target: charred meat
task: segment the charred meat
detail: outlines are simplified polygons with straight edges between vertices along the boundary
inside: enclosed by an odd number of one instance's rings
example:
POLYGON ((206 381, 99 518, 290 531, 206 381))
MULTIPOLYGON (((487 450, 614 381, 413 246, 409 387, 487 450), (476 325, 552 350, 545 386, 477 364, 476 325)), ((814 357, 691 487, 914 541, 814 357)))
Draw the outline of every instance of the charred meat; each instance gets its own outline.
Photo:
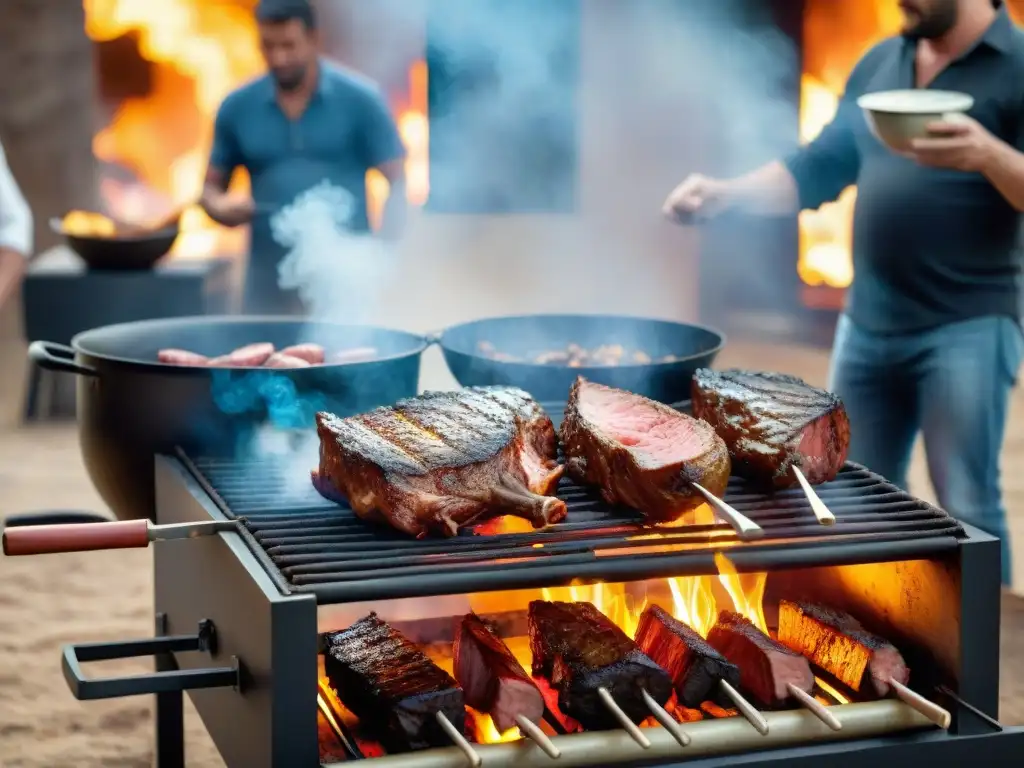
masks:
POLYGON ((629 392, 590 382, 580 376, 572 387, 561 429, 561 437, 566 459, 566 470, 576 481, 598 487, 607 502, 633 507, 655 522, 672 521, 703 503, 703 497, 693 490, 691 483, 696 482, 720 497, 726 489, 730 472, 730 461, 726 445, 708 424, 681 413, 668 406, 629 392))
POLYGON ((566 513, 566 504, 553 496, 563 469, 556 461, 555 434, 551 420, 529 395, 516 388, 488 387, 429 393, 350 418, 340 418, 328 413, 317 414, 321 461, 312 481, 325 498, 343 496, 362 519, 388 524, 419 539, 429 534, 455 535, 460 528, 496 515, 517 515, 540 527, 562 520, 566 513))
POLYGON ((779 489, 796 485, 797 479, 791 468, 797 465, 812 484, 822 483, 835 478, 846 461, 850 438, 850 424, 843 404, 836 395, 809 385, 797 377, 777 373, 736 370, 717 371, 700 368, 694 375, 692 386, 693 414, 712 425, 728 446, 734 473, 765 486, 779 489))
POLYGON ((777 708, 785 705, 790 698, 787 687, 790 683, 809 694, 814 688, 814 678, 807 659, 772 639, 743 616, 730 612, 722 612, 707 638, 708 643, 730 662, 739 667, 741 687, 754 697, 765 708, 777 708))
POLYGON ((668 673, 672 680, 679 700, 685 707, 696 709, 707 699, 726 706, 731 706, 730 699, 721 695, 719 682, 723 680, 735 687, 740 686, 740 670, 706 642, 697 632, 656 605, 647 608, 641 616, 636 635, 636 641, 640 649, 657 664, 668 673))
POLYGON ((780 604, 778 638, 781 643, 830 673, 854 691, 863 691, 881 697, 890 693, 890 679, 906 685, 909 681, 909 670, 900 652, 888 641, 866 631, 854 617, 846 613, 817 605, 783 600, 780 604))
POLYGON ((375 614, 371 614, 346 629, 325 635, 324 669, 329 682, 342 704, 358 717, 362 726, 373 730, 388 751, 403 751, 450 745, 450 740, 435 719, 439 711, 458 729, 465 730, 465 716, 463 692, 451 676, 431 661, 409 640, 375 614))
POLYGON ((501 638, 476 614, 468 614, 460 620, 455 636, 454 649, 454 668, 455 678, 464 691, 466 703, 475 709, 491 716, 498 731, 502 733, 516 726, 516 716, 521 715, 538 724, 543 717, 545 706, 541 692, 501 638))
POLYGON ((617 728, 617 722, 604 705, 598 692, 601 687, 606 688, 621 708, 637 724, 651 714, 642 696, 644 689, 662 706, 671 698, 672 684, 666 672, 639 649, 635 642, 590 603, 574 603, 534 601, 529 604, 528 617, 530 642, 533 658, 533 675, 546 677, 559 694, 558 703, 561 711, 591 730, 617 728))

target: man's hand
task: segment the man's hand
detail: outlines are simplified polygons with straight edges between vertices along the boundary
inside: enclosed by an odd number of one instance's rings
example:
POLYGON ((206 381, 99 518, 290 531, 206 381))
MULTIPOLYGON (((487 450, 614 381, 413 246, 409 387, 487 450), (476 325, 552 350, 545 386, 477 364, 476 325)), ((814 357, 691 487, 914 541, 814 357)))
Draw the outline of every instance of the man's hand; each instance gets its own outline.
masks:
POLYGON ((26 261, 24 255, 12 249, 0 246, 0 309, 4 306, 6 302, 19 289, 25 269, 26 261))
POLYGON ((203 197, 201 204, 209 217, 220 224, 231 227, 249 223, 253 218, 255 211, 254 201, 249 197, 226 194, 211 194, 207 192, 203 197))
POLYGON ((954 122, 948 121, 930 123, 927 127, 931 137, 913 140, 910 157, 922 165, 968 172, 984 172, 989 166, 1001 142, 974 119, 963 115, 954 122))
POLYGON ((662 211, 665 216, 678 223, 687 223, 700 218, 710 218, 725 208, 728 201, 728 182, 713 179, 697 174, 691 174, 668 195, 663 205, 662 211))

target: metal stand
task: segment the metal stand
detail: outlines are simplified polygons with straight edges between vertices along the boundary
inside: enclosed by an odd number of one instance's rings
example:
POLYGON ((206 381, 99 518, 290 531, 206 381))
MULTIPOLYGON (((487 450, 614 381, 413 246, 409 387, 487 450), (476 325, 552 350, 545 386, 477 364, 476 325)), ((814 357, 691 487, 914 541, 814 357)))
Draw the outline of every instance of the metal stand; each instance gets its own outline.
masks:
MULTIPOLYGON (((155 768, 185 768, 185 762, 183 708, 183 693, 179 691, 156 693, 155 728, 155 768)), ((176 671, 178 667, 173 656, 170 652, 154 654, 156 672, 176 671)), ((155 633, 157 637, 166 636, 166 615, 162 613, 156 614, 155 633)))

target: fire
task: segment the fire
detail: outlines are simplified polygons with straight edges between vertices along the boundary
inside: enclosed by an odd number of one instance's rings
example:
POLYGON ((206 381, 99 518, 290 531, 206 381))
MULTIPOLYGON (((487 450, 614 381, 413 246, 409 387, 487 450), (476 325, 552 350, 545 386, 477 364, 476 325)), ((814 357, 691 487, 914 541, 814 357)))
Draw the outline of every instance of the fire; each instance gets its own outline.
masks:
MULTIPOLYGON (((847 78, 855 64, 867 49, 882 38, 898 33, 902 22, 902 15, 897 3, 887 0, 870 0, 854 3, 836 3, 831 0, 807 0, 804 7, 803 48, 799 125, 801 142, 811 142, 835 115, 847 78)), ((853 279, 852 250, 852 215, 857 190, 850 188, 836 202, 824 205, 818 211, 804 211, 799 215, 800 249, 798 272, 804 283, 813 286, 848 287, 853 279)))
MULTIPOLYGON (((185 259, 237 254, 244 250, 245 231, 219 228, 195 204, 199 197, 212 142, 214 116, 222 100, 233 89, 264 72, 253 13, 256 0, 83 0, 87 35, 95 42, 111 41, 125 35, 136 36, 139 55, 152 66, 151 92, 122 101, 109 124, 94 137, 93 151, 100 160, 130 170, 136 180, 129 183, 108 178, 101 180, 101 195, 115 219, 142 222, 173 209, 182 209, 181 233, 171 254, 185 259)), ((421 60, 410 67, 407 94, 391 103, 407 152, 407 197, 413 205, 422 205, 428 193, 428 148, 426 66, 421 60)), ((377 224, 388 190, 387 181, 373 171, 366 177, 371 221, 377 224)), ((232 192, 248 192, 248 176, 239 172, 232 183, 232 192)))

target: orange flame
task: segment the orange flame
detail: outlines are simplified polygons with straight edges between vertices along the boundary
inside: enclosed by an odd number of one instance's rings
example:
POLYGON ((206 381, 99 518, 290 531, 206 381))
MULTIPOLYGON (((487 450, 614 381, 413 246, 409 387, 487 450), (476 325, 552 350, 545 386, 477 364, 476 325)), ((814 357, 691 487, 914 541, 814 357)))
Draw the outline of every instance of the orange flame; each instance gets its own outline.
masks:
MULTIPOLYGON (((219 228, 194 203, 200 195, 213 136, 213 121, 220 103, 231 91, 264 71, 253 12, 256 0, 83 0, 88 37, 100 43, 131 34, 136 37, 139 55, 152 65, 152 89, 146 95, 123 100, 110 122, 94 137, 93 150, 99 159, 131 170, 137 181, 127 184, 104 178, 100 189, 110 213, 118 220, 142 222, 184 206, 180 236, 172 252, 176 257, 197 258, 242 253, 246 236, 244 230, 219 228)), ((401 135, 407 147, 407 193, 410 203, 421 205, 428 194, 428 151, 426 65, 421 60, 410 67, 407 93, 392 103, 401 135)), ((377 172, 367 174, 368 206, 373 224, 378 224, 388 189, 387 182, 377 172)), ((246 173, 238 173, 232 183, 232 192, 246 193, 250 187, 246 173)))

